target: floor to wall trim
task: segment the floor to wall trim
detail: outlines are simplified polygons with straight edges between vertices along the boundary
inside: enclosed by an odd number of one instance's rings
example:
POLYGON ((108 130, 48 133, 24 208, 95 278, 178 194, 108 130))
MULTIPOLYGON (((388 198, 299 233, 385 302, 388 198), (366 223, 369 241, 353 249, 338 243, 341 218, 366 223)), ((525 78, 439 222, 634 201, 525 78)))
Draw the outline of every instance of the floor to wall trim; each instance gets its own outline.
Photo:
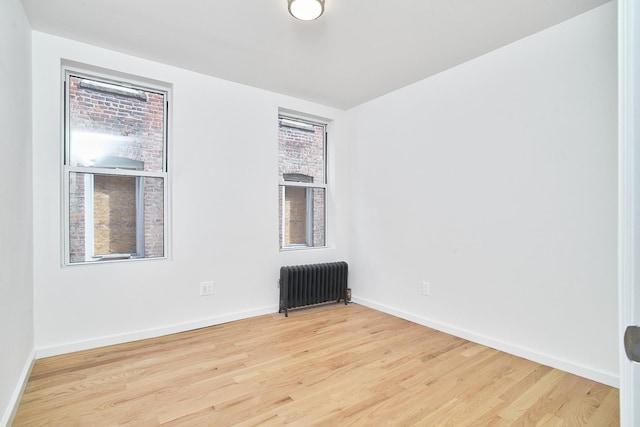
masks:
POLYGON ((0 426, 9 426, 12 424, 17 412, 20 402, 28 381, 31 372, 36 359, 36 354, 35 350, 32 350, 28 357, 22 370, 15 388, 5 412, 0 420, 0 426))
POLYGON ((36 348, 36 359, 107 346, 162 336, 216 325, 261 315, 277 312, 278 306, 269 306, 240 312, 230 313, 199 320, 156 328, 142 330, 72 342, 54 346, 36 348))
POLYGON ((529 349, 516 346, 485 336, 479 335, 473 332, 435 321, 419 315, 400 310, 366 299, 354 297, 353 302, 357 303, 376 310, 452 335, 520 357, 558 369, 614 387, 619 388, 619 377, 617 374, 609 373, 578 364, 529 349))
MULTIPOLYGON (((555 357, 530 349, 520 347, 449 325, 438 322, 419 315, 400 310, 366 299, 354 297, 352 302, 428 327, 517 356, 530 360, 617 388, 619 387, 619 376, 615 374, 606 372, 555 357)), ((277 312, 277 306, 270 306, 261 308, 213 317, 196 321, 139 331, 91 339, 37 349, 35 355, 35 359, 52 356, 155 337, 201 328, 271 313, 277 312)), ((28 371, 25 376, 25 384, 28 377, 28 371)))

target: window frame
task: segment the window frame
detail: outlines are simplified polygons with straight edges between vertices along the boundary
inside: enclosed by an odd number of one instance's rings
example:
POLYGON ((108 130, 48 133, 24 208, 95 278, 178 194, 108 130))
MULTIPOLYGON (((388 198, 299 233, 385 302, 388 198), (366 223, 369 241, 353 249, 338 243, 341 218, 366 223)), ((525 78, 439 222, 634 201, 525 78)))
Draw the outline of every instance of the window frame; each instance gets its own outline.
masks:
MULTIPOLYGON (((169 156, 169 121, 172 89, 171 85, 149 83, 142 78, 101 71, 63 64, 61 75, 62 108, 61 112, 62 134, 62 214, 63 266, 87 265, 122 262, 164 260, 169 258, 170 239, 169 178, 168 162, 169 156), (162 169, 158 171, 148 171, 116 166, 108 167, 71 166, 71 129, 69 80, 72 76, 97 82, 115 85, 130 89, 160 94, 164 95, 163 116, 163 142, 162 169), (128 176, 136 178, 136 254, 103 255, 97 256, 92 249, 91 254, 86 250, 89 244, 94 242, 94 232, 85 240, 85 261, 71 261, 70 216, 71 191, 70 184, 71 177, 73 173, 84 174, 93 184, 95 176, 128 176), (162 179, 163 185, 163 255, 155 257, 140 256, 140 226, 145 227, 138 216, 144 210, 143 206, 139 206, 141 198, 141 189, 146 177, 162 179)), ((90 204, 90 211, 85 210, 85 215, 93 214, 93 199, 90 204)), ((85 223, 85 231, 94 219, 85 223)), ((93 193, 94 188, 84 190, 93 193)))
POLYGON ((328 173, 329 169, 328 148, 328 129, 329 125, 326 120, 316 119, 311 119, 295 114, 279 112, 278 117, 278 129, 281 125, 281 121, 289 121, 323 127, 323 182, 288 181, 284 179, 284 174, 279 179, 278 188, 279 196, 284 200, 287 187, 305 188, 307 192, 306 240, 306 244, 292 244, 286 245, 285 210, 284 202, 279 208, 279 250, 282 252, 288 251, 322 249, 328 247, 328 216, 329 192, 328 173), (308 196, 313 194, 314 189, 320 189, 324 190, 324 205, 323 209, 324 225, 324 244, 320 246, 313 246, 313 209, 309 209, 313 204, 313 200, 308 196), (312 244, 309 244, 310 239, 312 244))

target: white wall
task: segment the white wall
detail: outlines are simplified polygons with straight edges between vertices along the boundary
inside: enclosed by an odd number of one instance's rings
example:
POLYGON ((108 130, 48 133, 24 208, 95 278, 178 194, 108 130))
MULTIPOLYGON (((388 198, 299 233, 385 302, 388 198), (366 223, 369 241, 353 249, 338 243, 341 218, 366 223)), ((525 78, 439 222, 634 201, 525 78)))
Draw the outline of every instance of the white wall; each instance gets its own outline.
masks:
POLYGON ((31 31, 19 0, 2 0, 0 6, 0 151, 4 160, 0 173, 0 399, 0 425, 8 423, 33 359, 33 286, 32 263, 32 204, 31 171, 31 31))
POLYGON ((277 281, 281 265, 346 259, 347 213, 345 133, 340 111, 264 91, 37 32, 33 32, 34 148, 34 244, 35 334, 38 357, 208 325, 264 313, 277 312, 279 290, 277 281), (62 238, 61 231, 61 59, 78 62, 173 84, 173 101, 169 161, 172 197, 172 254, 169 260, 148 261, 63 267, 61 263, 62 238), (332 193, 329 230, 330 248, 292 253, 279 253, 278 244, 277 117, 279 107, 332 119, 330 134, 333 182, 339 185, 332 193), (215 296, 199 296, 199 281, 215 281, 215 296))
POLYGON ((350 110, 348 117, 352 132, 349 142, 351 196, 350 279, 356 301, 428 325, 613 385, 618 378, 616 259, 616 11, 614 2, 435 76, 350 110), (431 282, 431 296, 420 296, 421 281, 431 282))
POLYGON ((278 310, 277 274, 280 265, 345 259, 350 262, 350 278, 356 301, 609 384, 617 384, 616 225, 616 72, 615 5, 611 3, 555 27, 344 113, 333 109, 41 33, 33 32, 33 146, 35 342, 39 357, 197 327, 278 310), (62 58, 174 84, 171 132, 172 255, 170 260, 62 267, 61 211, 60 65, 62 58), (277 242, 277 113, 279 107, 333 119, 329 143, 334 169, 329 249, 280 254, 277 242), (207 279, 216 281, 215 297, 199 297, 198 283, 207 279), (431 281, 431 297, 419 296, 422 280, 431 281))

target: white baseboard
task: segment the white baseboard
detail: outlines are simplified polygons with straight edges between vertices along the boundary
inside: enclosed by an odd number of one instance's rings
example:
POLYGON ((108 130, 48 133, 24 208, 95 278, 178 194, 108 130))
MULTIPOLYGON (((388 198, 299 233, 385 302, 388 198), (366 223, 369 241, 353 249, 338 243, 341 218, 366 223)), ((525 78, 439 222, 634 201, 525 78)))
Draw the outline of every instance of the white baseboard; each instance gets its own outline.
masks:
MULTIPOLYGON (((533 350, 512 345, 493 338, 481 335, 427 318, 423 316, 400 310, 362 298, 353 297, 352 302, 434 329, 523 358, 530 360, 586 378, 614 387, 619 388, 619 378, 617 374, 605 372, 555 357, 533 350)), ((278 306, 269 306, 250 310, 222 315, 196 321, 139 331, 74 342, 61 345, 36 349, 35 358, 41 358, 139 340, 192 330, 271 313, 277 312, 278 306)), ((23 373, 25 386, 31 367, 23 373)), ((19 399, 21 392, 15 398, 19 399)))
POLYGON ((19 377, 19 379, 5 412, 0 420, 0 426, 10 426, 12 423, 17 413, 20 402, 36 358, 36 354, 35 350, 32 350, 27 359, 19 377))
POLYGON ((157 328, 136 331, 120 334, 73 342, 49 347, 45 347, 36 349, 36 359, 107 346, 167 335, 221 324, 261 315, 274 313, 278 311, 278 306, 268 306, 251 310, 226 314, 209 318, 157 328))
POLYGON ((421 325, 492 348, 548 366, 614 387, 619 388, 619 375, 605 372, 545 354, 529 349, 516 346, 485 336, 479 335, 473 332, 435 321, 422 316, 400 310, 362 298, 353 297, 352 301, 359 304, 421 325))

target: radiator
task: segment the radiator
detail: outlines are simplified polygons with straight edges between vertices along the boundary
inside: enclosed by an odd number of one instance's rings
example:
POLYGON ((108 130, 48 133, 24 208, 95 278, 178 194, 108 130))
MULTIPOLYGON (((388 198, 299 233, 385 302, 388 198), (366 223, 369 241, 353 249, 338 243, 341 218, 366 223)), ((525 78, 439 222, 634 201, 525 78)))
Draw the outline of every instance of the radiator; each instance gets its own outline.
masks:
POLYGON ((289 309, 333 301, 339 302, 342 298, 347 305, 347 286, 348 266, 347 262, 335 262, 333 263, 315 264, 291 266, 283 266, 280 270, 280 304, 279 313, 284 311, 287 318, 289 309))

